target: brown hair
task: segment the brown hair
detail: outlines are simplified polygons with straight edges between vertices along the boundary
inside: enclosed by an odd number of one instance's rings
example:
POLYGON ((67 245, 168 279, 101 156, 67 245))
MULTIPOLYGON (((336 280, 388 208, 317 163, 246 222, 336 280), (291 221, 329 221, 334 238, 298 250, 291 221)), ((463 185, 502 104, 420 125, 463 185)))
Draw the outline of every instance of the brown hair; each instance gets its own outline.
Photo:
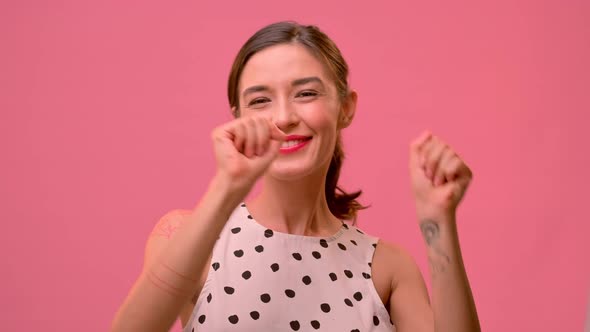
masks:
MULTIPOLYGON (((303 46, 326 65, 335 83, 341 103, 345 102, 349 94, 348 79, 348 66, 340 51, 332 40, 315 26, 309 25, 305 26, 291 21, 270 24, 256 32, 242 47, 234 60, 228 82, 228 97, 230 105, 235 111, 233 116, 240 117, 239 96, 238 86, 241 74, 248 60, 256 53, 268 47, 280 44, 297 43, 303 46)), ((341 136, 339 133, 326 178, 325 191, 327 202, 331 213, 341 219, 352 220, 355 224, 358 210, 368 208, 358 203, 357 198, 362 194, 361 190, 351 193, 347 193, 341 188, 337 184, 344 159, 344 153, 342 146, 341 136)))

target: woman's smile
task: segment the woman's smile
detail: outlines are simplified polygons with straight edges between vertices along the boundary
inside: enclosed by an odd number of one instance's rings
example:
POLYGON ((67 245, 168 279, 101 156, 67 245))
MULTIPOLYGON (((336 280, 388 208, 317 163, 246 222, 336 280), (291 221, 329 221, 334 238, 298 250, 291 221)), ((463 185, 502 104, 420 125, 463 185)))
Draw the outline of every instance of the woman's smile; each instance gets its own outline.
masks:
POLYGON ((291 135, 283 142, 279 151, 282 154, 289 154, 297 151, 301 149, 306 146, 308 142, 313 138, 311 137, 299 136, 293 135, 291 135))

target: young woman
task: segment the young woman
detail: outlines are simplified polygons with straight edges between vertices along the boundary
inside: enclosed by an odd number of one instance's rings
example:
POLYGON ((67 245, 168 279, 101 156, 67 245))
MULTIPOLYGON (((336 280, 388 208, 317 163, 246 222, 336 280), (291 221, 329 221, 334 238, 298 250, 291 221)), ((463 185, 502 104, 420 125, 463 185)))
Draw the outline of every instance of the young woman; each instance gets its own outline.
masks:
POLYGON ((358 210, 365 208, 356 201, 361 192, 348 194, 337 186, 343 156, 340 131, 349 126, 355 114, 357 95, 347 84, 348 67, 336 45, 317 27, 281 22, 264 27, 249 39, 237 55, 228 81, 228 97, 235 119, 213 130, 212 138, 218 169, 195 210, 173 210, 160 220, 147 242, 144 269, 114 319, 112 331, 167 331, 179 316, 186 331, 453 331, 480 331, 479 322, 461 256, 456 226, 456 210, 472 177, 471 171, 455 152, 438 137, 426 131, 409 145, 409 168, 419 225, 427 245, 432 279, 432 304, 429 299, 423 278, 413 259, 402 249, 364 233, 354 225, 358 210), (259 177, 264 181, 261 193, 245 204, 245 198, 259 177))

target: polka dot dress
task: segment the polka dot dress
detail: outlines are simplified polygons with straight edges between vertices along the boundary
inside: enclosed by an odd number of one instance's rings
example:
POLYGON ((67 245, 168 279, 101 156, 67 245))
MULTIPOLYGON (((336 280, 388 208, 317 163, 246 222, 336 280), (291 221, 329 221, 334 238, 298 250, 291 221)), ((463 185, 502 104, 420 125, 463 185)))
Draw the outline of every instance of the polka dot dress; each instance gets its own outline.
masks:
POLYGON ((276 232, 257 223, 249 213, 243 202, 233 212, 214 247, 208 276, 189 321, 185 327, 184 332, 207 331, 319 331, 395 331, 388 313, 371 281, 371 263, 377 240, 353 226, 344 223, 339 231, 331 237, 312 237, 276 232))

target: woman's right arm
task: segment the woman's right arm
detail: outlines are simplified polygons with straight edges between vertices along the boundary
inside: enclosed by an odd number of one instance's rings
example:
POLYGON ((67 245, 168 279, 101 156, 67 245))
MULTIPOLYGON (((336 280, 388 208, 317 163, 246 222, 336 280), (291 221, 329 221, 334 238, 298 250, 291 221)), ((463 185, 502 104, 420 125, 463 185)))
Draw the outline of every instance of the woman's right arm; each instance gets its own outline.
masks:
POLYGON ((174 323, 180 312, 197 290, 199 279, 203 274, 215 243, 232 212, 245 197, 258 178, 262 175, 278 154, 280 146, 286 136, 270 120, 267 115, 256 115, 235 120, 214 130, 212 136, 218 171, 197 206, 185 219, 182 226, 169 240, 151 236, 146 245, 145 267, 113 320, 111 331, 115 332, 122 331, 168 331, 174 323))
POLYGON ((182 227, 182 231, 175 232, 173 237, 169 240, 151 236, 146 245, 146 265, 115 317, 112 326, 112 331, 168 331, 174 323, 183 307, 189 302, 192 295, 196 292, 198 285, 198 278, 202 275, 214 245, 225 223, 235 208, 247 194, 247 190, 237 190, 231 186, 227 179, 217 175, 211 182, 207 191, 193 211, 185 217, 182 227))

